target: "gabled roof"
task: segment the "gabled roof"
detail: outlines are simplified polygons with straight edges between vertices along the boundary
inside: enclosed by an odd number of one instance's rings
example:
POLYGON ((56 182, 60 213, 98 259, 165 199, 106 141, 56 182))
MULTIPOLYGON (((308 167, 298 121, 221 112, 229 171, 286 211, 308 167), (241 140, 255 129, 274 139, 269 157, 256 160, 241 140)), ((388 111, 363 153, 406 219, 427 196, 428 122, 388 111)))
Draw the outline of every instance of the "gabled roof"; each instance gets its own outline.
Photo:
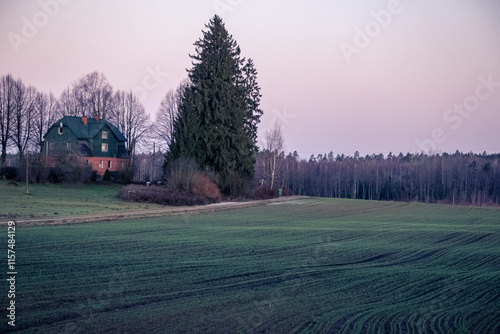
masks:
POLYGON ((54 127, 59 127, 60 123, 62 122, 64 126, 68 126, 78 139, 83 140, 93 139, 106 125, 110 130, 114 134, 118 141, 126 142, 126 139, 118 129, 118 128, 108 121, 101 118, 98 122, 95 118, 88 117, 86 126, 82 121, 82 118, 74 116, 65 116, 59 120, 55 123, 52 126, 49 130, 54 127))

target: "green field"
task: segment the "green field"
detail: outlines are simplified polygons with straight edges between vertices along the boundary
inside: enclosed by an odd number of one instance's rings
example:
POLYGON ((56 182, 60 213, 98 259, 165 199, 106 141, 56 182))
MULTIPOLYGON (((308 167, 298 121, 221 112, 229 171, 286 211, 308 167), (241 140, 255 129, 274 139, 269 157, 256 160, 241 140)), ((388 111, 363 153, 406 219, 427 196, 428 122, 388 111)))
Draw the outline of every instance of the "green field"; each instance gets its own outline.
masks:
POLYGON ((116 197, 121 185, 92 185, 86 184, 78 186, 66 186, 59 184, 29 184, 29 194, 26 194, 26 184, 20 183, 16 186, 10 186, 8 181, 0 180, 0 220, 4 221, 8 219, 33 217, 40 218, 47 218, 63 216, 76 216, 92 214, 111 213, 122 211, 127 211, 142 210, 154 208, 163 208, 163 206, 150 204, 123 202, 116 197))
POLYGON ((17 329, 24 333, 372 333, 500 333, 500 209, 490 208, 455 207, 423 204, 324 199, 304 199, 291 202, 201 215, 168 217, 142 220, 45 227, 19 227, 16 234, 17 276, 17 329))

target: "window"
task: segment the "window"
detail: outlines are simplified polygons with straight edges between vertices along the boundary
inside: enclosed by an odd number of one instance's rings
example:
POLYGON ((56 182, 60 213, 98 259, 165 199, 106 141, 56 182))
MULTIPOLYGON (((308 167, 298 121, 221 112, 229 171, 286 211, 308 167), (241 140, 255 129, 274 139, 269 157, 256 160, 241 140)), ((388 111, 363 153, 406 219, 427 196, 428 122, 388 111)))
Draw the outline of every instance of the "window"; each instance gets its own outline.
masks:
POLYGON ((104 167, 103 163, 103 160, 100 160, 99 167, 100 168, 104 168, 103 165, 104 167))
POLYGON ((112 167, 112 161, 108 161, 108 169, 111 169, 112 167))
POLYGON ((54 149, 54 142, 49 142, 49 151, 55 150, 54 149))
POLYGON ((64 131, 63 124, 61 121, 59 128, 58 129, 58 134, 61 135, 62 135, 64 131))
POLYGON ((108 131, 102 131, 102 139, 108 139, 108 131))
POLYGON ((104 152, 108 152, 108 143, 102 143, 101 147, 101 151, 104 152))
POLYGON ((70 150, 71 148, 71 142, 67 142, 67 150, 70 150))

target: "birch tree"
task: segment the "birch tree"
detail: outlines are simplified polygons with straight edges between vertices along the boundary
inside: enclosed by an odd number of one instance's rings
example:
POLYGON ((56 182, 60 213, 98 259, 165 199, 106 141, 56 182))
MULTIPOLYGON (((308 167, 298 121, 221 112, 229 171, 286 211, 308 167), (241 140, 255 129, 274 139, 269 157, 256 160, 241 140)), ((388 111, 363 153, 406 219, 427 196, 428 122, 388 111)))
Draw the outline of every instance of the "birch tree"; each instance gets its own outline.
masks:
POLYGON ((267 131, 264 136, 265 141, 264 152, 262 153, 263 157, 260 167, 262 175, 271 189, 275 189, 275 183, 285 175, 283 175, 286 165, 284 154, 284 139, 282 134, 281 125, 277 122, 275 122, 273 128, 267 131))

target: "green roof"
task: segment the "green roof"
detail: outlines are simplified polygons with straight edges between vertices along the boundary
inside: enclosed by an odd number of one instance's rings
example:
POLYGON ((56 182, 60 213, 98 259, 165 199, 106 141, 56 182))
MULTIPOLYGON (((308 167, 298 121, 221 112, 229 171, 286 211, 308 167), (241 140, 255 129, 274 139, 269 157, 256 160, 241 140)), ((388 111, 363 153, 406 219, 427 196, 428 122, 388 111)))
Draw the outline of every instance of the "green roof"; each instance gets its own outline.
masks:
POLYGON ((118 128, 108 121, 101 118, 98 122, 95 118, 88 117, 86 126, 82 121, 82 118, 75 116, 65 116, 53 124, 51 128, 55 127, 59 127, 60 123, 62 122, 64 126, 70 127, 69 128, 79 140, 85 140, 92 139, 107 125, 118 141, 126 142, 126 139, 118 129, 118 128))

